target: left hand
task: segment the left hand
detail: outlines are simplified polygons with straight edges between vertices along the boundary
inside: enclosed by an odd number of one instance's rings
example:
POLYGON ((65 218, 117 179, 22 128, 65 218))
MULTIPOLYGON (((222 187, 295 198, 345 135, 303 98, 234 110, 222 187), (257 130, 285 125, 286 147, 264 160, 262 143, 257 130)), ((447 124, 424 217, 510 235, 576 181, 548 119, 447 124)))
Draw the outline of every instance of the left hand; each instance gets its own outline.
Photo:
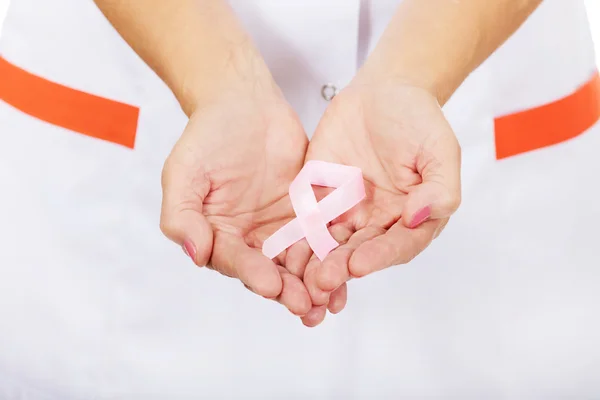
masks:
MULTIPOLYGON (((351 277, 361 277, 394 265, 407 263, 424 250, 441 231, 460 204, 461 193, 460 176, 460 146, 435 97, 426 90, 418 87, 402 84, 353 83, 334 98, 317 128, 307 152, 307 160, 322 160, 362 168, 367 196, 360 204, 331 223, 330 230, 341 245, 330 253, 322 263, 314 255, 304 270, 304 280, 313 302, 313 309, 302 319, 306 326, 316 326, 324 319, 331 292, 344 286, 351 277)), ((330 189, 321 188, 316 196, 323 197, 330 189)))

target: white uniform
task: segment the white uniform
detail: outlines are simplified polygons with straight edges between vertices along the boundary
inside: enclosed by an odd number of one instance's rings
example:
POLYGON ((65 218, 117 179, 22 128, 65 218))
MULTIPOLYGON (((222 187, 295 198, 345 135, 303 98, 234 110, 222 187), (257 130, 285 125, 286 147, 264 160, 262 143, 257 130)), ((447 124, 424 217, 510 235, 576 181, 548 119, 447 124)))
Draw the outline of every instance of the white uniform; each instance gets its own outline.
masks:
MULTIPOLYGON (((28 100, 20 108, 0 101, 0 399, 124 399, 128 400, 247 399, 541 399, 558 398, 591 399, 600 397, 600 302, 599 209, 600 126, 576 122, 593 116, 599 86, 592 83, 596 64, 582 0, 546 0, 528 22, 463 84, 445 109, 463 148, 463 204, 441 237, 410 265, 390 269, 350 283, 348 308, 338 316, 330 316, 316 329, 305 328, 281 306, 249 293, 239 282, 193 266, 180 250, 159 232, 160 174, 163 162, 187 122, 172 94, 112 29, 91 0, 12 0, 0 45, 3 60, 49 81, 138 107, 140 112, 133 149, 66 129, 27 114, 28 100), (584 127, 567 139, 543 148, 545 136, 514 135, 519 119, 504 125, 500 117, 551 103, 560 108, 565 125, 584 127)), ((262 51, 283 91, 311 133, 327 104, 320 90, 328 82, 342 89, 377 40, 398 2, 390 0, 238 0, 231 2, 262 51)), ((545 129, 552 129, 553 107, 527 114, 545 129)))

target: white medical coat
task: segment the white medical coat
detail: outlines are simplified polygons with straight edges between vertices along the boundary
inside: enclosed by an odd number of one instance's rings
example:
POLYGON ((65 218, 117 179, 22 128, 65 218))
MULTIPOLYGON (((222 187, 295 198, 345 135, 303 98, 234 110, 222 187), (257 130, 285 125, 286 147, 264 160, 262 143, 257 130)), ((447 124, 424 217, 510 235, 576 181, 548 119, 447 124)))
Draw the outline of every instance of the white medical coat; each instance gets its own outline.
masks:
MULTIPOLYGON (((500 116, 541 106, 568 96, 589 80, 597 67, 582 0, 546 0, 518 32, 466 80, 444 109, 463 148, 463 204, 441 236, 412 263, 350 282, 348 308, 315 329, 307 329, 281 306, 249 293, 239 282, 193 266, 180 250, 159 232, 160 174, 163 162, 187 122, 169 90, 129 48, 89 0, 12 0, 0 42, 0 55, 21 68, 56 83, 139 107, 140 113, 134 149, 87 136, 44 122, 0 100, 0 399, 186 399, 499 399, 598 398, 600 394, 600 205, 600 127, 596 124, 571 140, 501 159, 496 156, 495 121, 500 116)), ((233 6, 261 50, 276 79, 310 133, 329 103, 320 94, 324 83, 344 88, 377 41, 398 2, 390 0, 235 0, 233 6)))

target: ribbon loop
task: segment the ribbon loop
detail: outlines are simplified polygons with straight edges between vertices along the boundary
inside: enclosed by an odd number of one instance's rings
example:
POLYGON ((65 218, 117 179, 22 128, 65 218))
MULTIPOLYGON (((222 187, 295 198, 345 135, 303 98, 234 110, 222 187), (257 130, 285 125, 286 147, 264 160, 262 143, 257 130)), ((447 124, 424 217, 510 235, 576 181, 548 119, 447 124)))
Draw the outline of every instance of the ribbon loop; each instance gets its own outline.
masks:
POLYGON ((361 202, 365 196, 365 191, 362 173, 359 168, 326 162, 314 160, 307 162, 290 186, 290 199, 297 217, 281 228, 265 241, 263 245, 263 254, 271 259, 301 239, 305 238, 317 257, 322 261, 332 250, 339 246, 328 230, 327 224, 361 202), (333 192, 317 203, 313 190, 312 185, 336 188, 333 192))

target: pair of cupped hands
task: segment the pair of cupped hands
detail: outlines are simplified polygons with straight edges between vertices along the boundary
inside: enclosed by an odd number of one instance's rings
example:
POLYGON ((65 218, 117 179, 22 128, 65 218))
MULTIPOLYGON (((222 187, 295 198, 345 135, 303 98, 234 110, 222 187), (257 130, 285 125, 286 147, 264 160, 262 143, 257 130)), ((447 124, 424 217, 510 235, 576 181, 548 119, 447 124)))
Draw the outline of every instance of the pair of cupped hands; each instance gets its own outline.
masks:
MULTIPOLYGON (((221 88, 219 95, 193 109, 187 127, 165 163, 162 179, 163 197, 160 228, 168 238, 181 245, 197 266, 205 266, 242 282, 244 286, 256 294, 281 303, 307 326, 316 326, 324 320, 328 309, 334 315, 343 310, 347 301, 347 281, 396 265, 407 263, 425 249, 441 232, 460 202, 460 148, 435 96, 426 89, 404 82, 380 81, 372 74, 361 72, 331 101, 310 142, 299 120, 269 73, 240 73, 234 69, 226 87, 221 88), (290 184, 308 160, 320 160, 359 167, 363 174, 367 198, 327 226, 339 245, 321 262, 314 254, 304 238, 271 260, 262 254, 263 241, 295 217, 288 193, 290 184)), ((315 188, 318 201, 332 189, 315 188)))

